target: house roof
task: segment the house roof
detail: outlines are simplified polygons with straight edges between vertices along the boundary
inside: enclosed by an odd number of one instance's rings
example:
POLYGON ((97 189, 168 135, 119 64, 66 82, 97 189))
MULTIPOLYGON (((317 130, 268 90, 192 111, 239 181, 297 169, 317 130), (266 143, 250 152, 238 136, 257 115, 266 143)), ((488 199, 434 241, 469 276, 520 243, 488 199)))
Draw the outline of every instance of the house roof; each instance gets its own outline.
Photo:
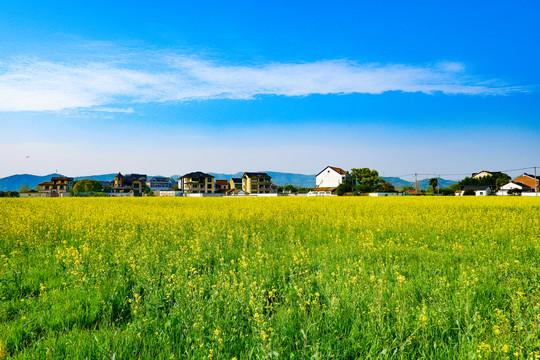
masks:
POLYGON ((501 172, 499 171, 491 171, 483 170, 481 171, 476 173, 472 173, 471 177, 473 177, 479 174, 484 172, 487 173, 488 173, 492 175, 501 174, 501 172))
POLYGON ((331 166, 328 166, 326 167, 315 176, 317 176, 323 172, 327 169, 329 168, 333 170, 339 174, 341 175, 345 175, 348 174, 348 171, 346 171, 340 168, 331 166))
POLYGON ((477 191, 486 190, 490 188, 489 186, 480 186, 470 185, 466 185, 462 187, 463 192, 464 191, 469 190, 477 191))
POLYGON ((209 174, 201 172, 202 171, 195 171, 197 172, 192 172, 184 175, 180 178, 206 178, 210 177, 211 178, 215 178, 215 177, 209 174))
POLYGON ((128 183, 139 180, 140 181, 146 181, 147 177, 147 175, 145 174, 126 174, 126 175, 122 177, 124 178, 123 181, 127 183, 128 183))
POLYGON ((246 172, 242 175, 246 175, 251 178, 252 177, 270 177, 267 173, 263 172, 246 172))
POLYGON ((61 176, 63 177, 53 177, 52 176, 51 181, 58 181, 62 180, 67 181, 73 181, 73 178, 65 177, 61 176))
POLYGON ((538 179, 536 180, 540 179, 540 176, 536 176, 536 178, 534 175, 526 173, 525 174, 524 172, 522 176, 526 176, 531 178, 534 179, 538 179))
POLYGON ((511 183, 520 187, 521 187, 522 190, 528 190, 532 189, 532 188, 522 183, 511 180, 512 181, 508 181, 510 182, 505 185, 507 185, 511 183))
POLYGON ((156 177, 152 177, 147 180, 149 181, 171 181, 170 178, 159 176, 154 176, 156 177))
POLYGON ((216 185, 226 185, 224 186, 228 185, 228 181, 226 180, 217 180, 215 181, 216 185))
POLYGON ((231 178, 232 181, 236 184, 236 183, 240 183, 240 184, 242 183, 242 179, 240 178, 231 178))
POLYGON ((228 194, 237 194, 241 192, 245 193, 246 192, 241 189, 232 189, 225 192, 228 194))
POLYGON ((313 191, 332 191, 336 190, 336 187, 317 187, 312 190, 313 191))
POLYGON ((55 184, 51 181, 45 181, 47 182, 42 182, 38 184, 38 186, 47 185, 53 185, 55 184))

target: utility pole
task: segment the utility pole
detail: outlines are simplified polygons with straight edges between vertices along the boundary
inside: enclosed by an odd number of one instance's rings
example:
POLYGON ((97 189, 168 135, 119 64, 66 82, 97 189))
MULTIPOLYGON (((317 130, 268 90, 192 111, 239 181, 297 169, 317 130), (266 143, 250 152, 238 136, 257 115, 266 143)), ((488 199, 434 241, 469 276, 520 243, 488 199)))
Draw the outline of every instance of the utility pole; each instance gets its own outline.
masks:
POLYGON ((418 186, 417 175, 419 174, 415 173, 415 191, 417 196, 418 194, 418 186))
POLYGON ((536 167, 534 167, 534 171, 535 183, 535 193, 538 193, 538 180, 537 178, 536 167))

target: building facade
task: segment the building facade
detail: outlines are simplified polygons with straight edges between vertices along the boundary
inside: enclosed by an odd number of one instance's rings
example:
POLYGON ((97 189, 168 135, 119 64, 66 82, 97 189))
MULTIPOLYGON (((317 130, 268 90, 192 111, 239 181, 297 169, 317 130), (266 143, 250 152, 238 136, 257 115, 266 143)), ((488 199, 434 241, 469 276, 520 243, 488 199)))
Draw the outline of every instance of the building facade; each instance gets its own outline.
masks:
POLYGON ((179 178, 178 182, 178 186, 181 191, 186 195, 192 194, 213 193, 215 192, 214 176, 198 171, 196 172, 189 173, 179 178))
POLYGON ((242 177, 242 189, 245 193, 250 194, 264 194, 277 193, 277 187, 272 183, 271 178, 267 173, 257 172, 245 172, 242 177))
POLYGON ((157 176, 156 177, 152 177, 147 180, 146 185, 148 187, 153 191, 171 191, 173 188, 173 182, 170 178, 157 176))
POLYGON ((146 186, 147 178, 146 174, 129 174, 123 175, 119 172, 115 177, 111 185, 111 193, 115 194, 126 193, 133 193, 134 196, 142 196, 144 190, 146 186))
POLYGON ((72 190, 74 183, 74 179, 67 177, 54 177, 48 182, 43 182, 38 185, 38 189, 39 193, 46 194, 46 196, 54 197, 63 196, 69 196, 69 191, 72 190))
POLYGON ((328 166, 316 175, 316 187, 308 193, 308 196, 330 196, 335 194, 335 191, 338 186, 349 179, 349 173, 341 168, 330 166, 328 166))

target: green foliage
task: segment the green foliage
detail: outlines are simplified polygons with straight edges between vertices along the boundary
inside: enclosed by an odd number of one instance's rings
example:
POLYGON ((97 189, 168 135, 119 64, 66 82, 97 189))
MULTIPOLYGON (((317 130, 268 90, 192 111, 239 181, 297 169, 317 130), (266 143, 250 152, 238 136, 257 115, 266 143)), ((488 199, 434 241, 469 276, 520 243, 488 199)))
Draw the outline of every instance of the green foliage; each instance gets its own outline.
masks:
POLYGON ((480 186, 488 186, 497 190, 503 185, 509 182, 511 178, 510 176, 504 173, 499 173, 501 174, 496 174, 482 177, 478 178, 467 177, 461 180, 458 184, 460 187, 465 185, 480 186))
POLYGON ((19 192, 14 191, 10 191, 4 192, 5 191, 0 191, 0 197, 19 197, 19 192))
POLYGON ((379 192, 380 191, 387 192, 394 192, 395 190, 395 189, 394 185, 387 181, 383 181, 378 187, 379 192))
POLYGON ((372 170, 368 168, 358 168, 360 169, 352 168, 351 171, 351 177, 357 184, 355 188, 356 192, 361 193, 365 193, 372 192, 378 190, 380 185, 385 181, 381 178, 376 170, 372 170))
POLYGON ((470 189, 468 189, 464 191, 463 194, 465 196, 474 196, 476 195, 474 190, 470 189))
POLYGON ((100 182, 96 180, 92 179, 85 179, 77 181, 76 181, 73 187, 72 192, 75 196, 76 195, 83 193, 93 193, 100 192, 104 189, 103 188, 100 182))
POLYGON ((300 187, 296 185, 295 185, 287 184, 289 185, 282 186, 278 186, 278 192, 285 193, 307 193, 313 189, 314 188, 300 187))
POLYGON ((439 179, 437 178, 431 178, 429 181, 429 186, 433 187, 432 188, 432 189, 436 189, 439 185, 439 179))
POLYGON ((509 189, 507 192, 508 195, 521 195, 522 192, 523 191, 517 188, 512 188, 514 189, 509 189))
POLYGON ((342 196, 353 191, 353 188, 350 182, 342 182, 336 189, 336 193, 338 196, 342 196))
POLYGON ((27 193, 32 191, 32 188, 28 185, 22 185, 19 191, 19 193, 27 193))

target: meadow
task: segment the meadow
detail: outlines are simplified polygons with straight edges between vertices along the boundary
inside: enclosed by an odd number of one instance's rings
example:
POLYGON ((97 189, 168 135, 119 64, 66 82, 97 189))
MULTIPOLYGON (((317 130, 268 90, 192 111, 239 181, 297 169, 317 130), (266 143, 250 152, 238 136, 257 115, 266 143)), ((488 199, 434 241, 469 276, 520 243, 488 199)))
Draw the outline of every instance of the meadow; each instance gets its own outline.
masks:
POLYGON ((129 198, 0 199, 0 358, 95 359, 523 359, 540 359, 540 202, 535 198, 505 197, 434 197, 352 198, 249 198, 243 199, 129 198))

